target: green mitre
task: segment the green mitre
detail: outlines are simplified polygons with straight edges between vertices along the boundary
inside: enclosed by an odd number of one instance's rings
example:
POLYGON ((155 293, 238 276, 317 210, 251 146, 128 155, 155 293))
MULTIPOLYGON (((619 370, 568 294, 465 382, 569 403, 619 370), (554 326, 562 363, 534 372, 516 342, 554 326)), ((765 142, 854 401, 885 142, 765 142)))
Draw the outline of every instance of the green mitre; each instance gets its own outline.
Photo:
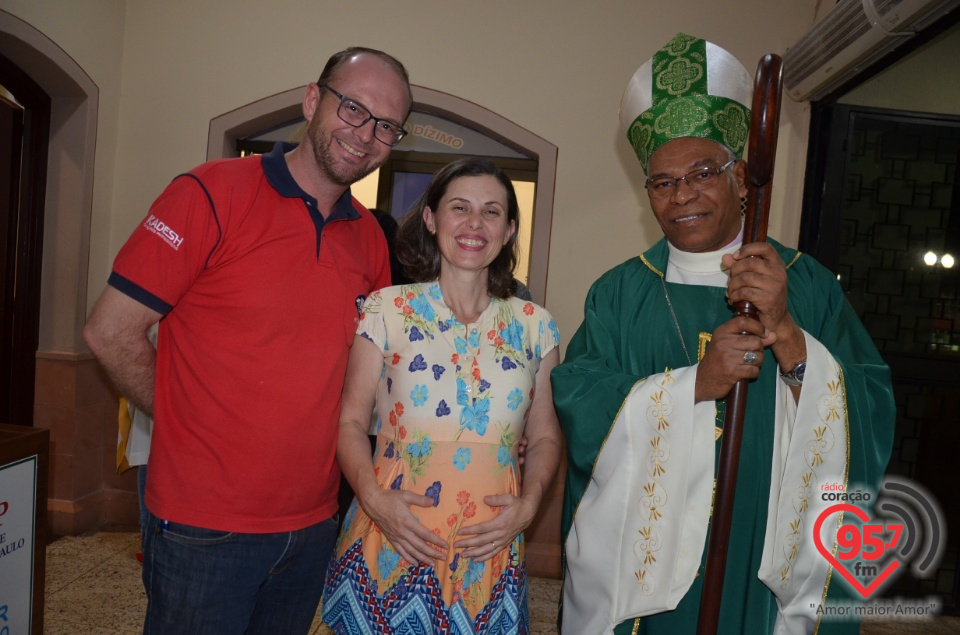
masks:
POLYGON ((707 41, 680 33, 637 70, 627 87, 621 101, 620 121, 646 173, 649 159, 655 150, 668 141, 683 137, 702 137, 721 143, 741 157, 745 147, 749 130, 753 88, 751 77, 744 67, 727 51, 707 41))

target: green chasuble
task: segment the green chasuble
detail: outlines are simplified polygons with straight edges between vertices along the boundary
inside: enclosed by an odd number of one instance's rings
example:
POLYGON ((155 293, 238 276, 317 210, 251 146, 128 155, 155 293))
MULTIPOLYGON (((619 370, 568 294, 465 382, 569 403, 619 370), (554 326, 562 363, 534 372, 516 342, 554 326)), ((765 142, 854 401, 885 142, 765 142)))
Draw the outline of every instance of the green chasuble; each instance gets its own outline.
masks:
MULTIPOLYGON (((568 543, 572 524, 577 523, 577 558, 587 551, 603 561, 603 554, 621 552, 581 549, 592 539, 580 527, 578 509, 589 486, 598 487, 594 470, 615 425, 637 383, 658 374, 669 389, 672 371, 680 375, 699 359, 711 333, 733 315, 725 299, 725 288, 666 283, 683 342, 665 297, 662 279, 667 266, 668 248, 665 238, 644 254, 609 271, 592 286, 585 303, 585 320, 569 343, 564 362, 552 372, 554 398, 567 444, 568 464, 562 522, 566 574, 574 569, 569 561, 574 551, 568 543)), ((812 349, 826 359, 840 379, 829 384, 839 402, 847 407, 829 427, 848 456, 835 456, 848 472, 844 484, 876 491, 891 451, 895 413, 889 371, 832 274, 811 258, 770 240, 788 267, 788 309, 807 337, 809 355, 812 349)), ((778 615, 777 597, 759 577, 771 502, 776 510, 777 492, 771 493, 771 483, 782 477, 785 432, 777 432, 778 395, 778 365, 769 348, 758 380, 750 382, 719 629, 723 635, 773 633, 778 615)), ((700 569, 675 609, 620 621, 614 633, 694 634, 698 617, 707 547, 706 544, 681 545, 680 550, 701 549, 700 569)), ((818 598, 852 597, 845 584, 818 560, 819 572, 813 582, 818 598)), ((858 633, 858 623, 816 620, 811 624, 820 633, 858 633)), ((632 553, 620 562, 596 562, 596 568, 615 576, 637 566, 632 553)), ((789 576, 810 569, 801 561, 785 561, 784 586, 789 576)), ((564 593, 593 593, 592 587, 567 578, 564 593)), ((626 594, 642 594, 642 564, 635 584, 620 583, 626 594)), ((616 467, 601 486, 617 492, 616 467)), ((820 483, 808 486, 805 497, 820 499, 820 483)), ((804 390, 813 398, 818 385, 811 387, 810 360, 804 390)), ((801 530, 812 536, 812 519, 804 516, 801 530)), ((677 511, 664 496, 661 512, 666 515, 677 511)), ((716 426, 722 426, 722 401, 716 405, 716 426)), ((636 527, 624 525, 621 535, 638 532, 636 527)), ((575 602, 578 607, 590 607, 590 597, 575 602)), ((606 500, 619 504, 616 494, 606 493, 606 500)), ((692 386, 696 375, 687 373, 686 386, 692 386)), ((693 409, 692 389, 684 397, 693 409)), ((776 488, 797 488, 786 482, 776 488)), ((780 563, 767 564, 776 573, 780 563)), ((722 435, 715 445, 718 457, 722 435)), ((812 557, 802 550, 800 559, 812 557)), ((636 504, 624 499, 623 507, 636 504)))

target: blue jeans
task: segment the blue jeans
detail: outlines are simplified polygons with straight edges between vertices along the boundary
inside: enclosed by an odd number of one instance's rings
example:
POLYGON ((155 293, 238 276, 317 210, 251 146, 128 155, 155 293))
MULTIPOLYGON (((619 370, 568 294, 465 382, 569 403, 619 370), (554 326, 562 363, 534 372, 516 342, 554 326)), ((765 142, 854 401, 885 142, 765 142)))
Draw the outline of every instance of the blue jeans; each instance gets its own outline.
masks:
POLYGON ((144 634, 190 633, 223 635, 308 633, 321 597, 326 569, 338 535, 336 516, 298 531, 267 534, 242 534, 205 529, 161 520, 150 512, 145 533, 143 578, 148 600, 144 634))

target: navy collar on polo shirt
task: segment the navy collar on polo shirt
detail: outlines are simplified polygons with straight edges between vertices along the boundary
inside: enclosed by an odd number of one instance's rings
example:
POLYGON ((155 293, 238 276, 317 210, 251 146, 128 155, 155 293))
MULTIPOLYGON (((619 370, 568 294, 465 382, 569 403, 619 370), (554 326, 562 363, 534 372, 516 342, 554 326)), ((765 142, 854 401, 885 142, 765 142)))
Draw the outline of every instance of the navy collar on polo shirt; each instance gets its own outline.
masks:
MULTIPOLYGON (((262 155, 262 164, 265 175, 268 181, 282 196, 291 198, 296 197, 303 199, 311 211, 317 210, 317 200, 305 192, 294 179, 285 160, 285 153, 295 149, 295 144, 284 142, 277 142, 270 153, 262 155)), ((349 187, 335 204, 332 212, 326 221, 344 219, 351 220, 360 218, 360 215, 353 206, 351 192, 349 187)))
POLYGON ((349 187, 336 202, 330 215, 325 220, 319 211, 316 199, 304 191, 294 179, 285 160, 285 153, 292 150, 297 146, 286 142, 277 142, 270 153, 262 155, 261 159, 263 172, 271 186, 282 196, 289 198, 299 198, 303 200, 314 223, 317 232, 316 253, 319 257, 322 232, 327 223, 340 220, 355 220, 361 217, 354 207, 351 192, 349 187))

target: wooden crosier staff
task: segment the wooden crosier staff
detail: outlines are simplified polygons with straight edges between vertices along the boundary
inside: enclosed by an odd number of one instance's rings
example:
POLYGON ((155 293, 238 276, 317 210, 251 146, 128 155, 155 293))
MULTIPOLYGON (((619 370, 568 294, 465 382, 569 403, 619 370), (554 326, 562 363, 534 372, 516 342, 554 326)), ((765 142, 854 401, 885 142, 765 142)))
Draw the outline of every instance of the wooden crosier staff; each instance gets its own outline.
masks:
MULTIPOLYGON (((739 461, 747 394, 748 380, 739 380, 727 396, 721 448, 700 609, 697 635, 713 635, 717 632, 739 461)), ((759 61, 755 80, 749 140, 748 187, 743 244, 765 241, 771 198, 771 189, 778 130, 782 87, 782 59, 774 54, 768 54, 759 61)), ((745 300, 735 305, 735 316, 745 316, 757 319, 759 314, 755 306, 745 300)))

